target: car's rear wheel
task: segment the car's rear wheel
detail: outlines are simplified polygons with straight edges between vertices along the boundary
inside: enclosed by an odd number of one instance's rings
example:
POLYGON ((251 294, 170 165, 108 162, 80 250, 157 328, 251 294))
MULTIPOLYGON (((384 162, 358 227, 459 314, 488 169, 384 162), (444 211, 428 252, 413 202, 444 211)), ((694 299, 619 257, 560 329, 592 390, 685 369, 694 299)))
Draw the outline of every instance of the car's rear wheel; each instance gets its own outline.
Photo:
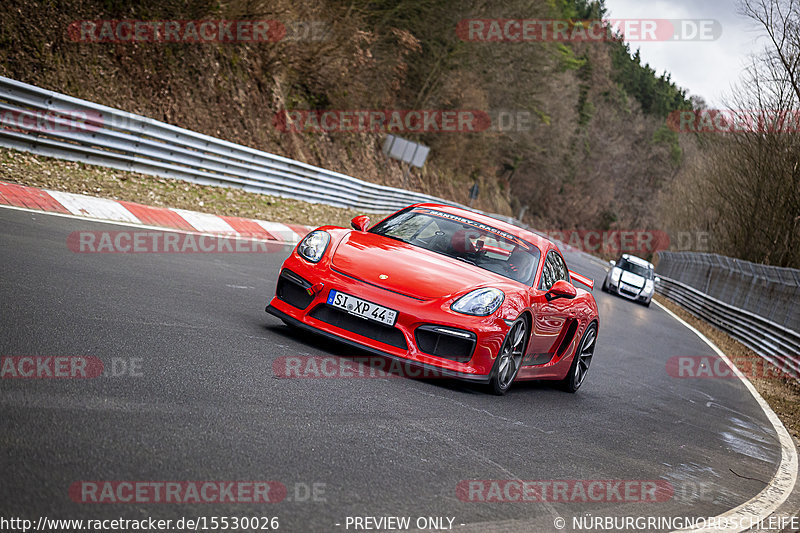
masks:
POLYGON ((574 356, 572 364, 568 373, 561 383, 562 388, 568 392, 574 393, 579 389, 585 380, 587 374, 593 357, 597 335, 597 326, 593 322, 587 329, 582 338, 574 356))
POLYGON ((489 384, 492 392, 498 395, 503 395, 507 392, 517 375, 521 366, 528 337, 528 324, 524 318, 520 317, 511 326, 501 347, 493 368, 489 384))

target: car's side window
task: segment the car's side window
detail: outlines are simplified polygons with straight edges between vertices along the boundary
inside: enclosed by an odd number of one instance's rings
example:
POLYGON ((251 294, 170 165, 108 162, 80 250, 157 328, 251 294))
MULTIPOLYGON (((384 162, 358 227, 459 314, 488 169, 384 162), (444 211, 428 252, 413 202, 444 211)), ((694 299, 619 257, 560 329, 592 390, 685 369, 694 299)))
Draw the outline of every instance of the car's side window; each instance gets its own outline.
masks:
POLYGON ((554 265, 556 272, 556 280, 553 282, 560 280, 569 281, 569 275, 568 270, 564 261, 562 257, 556 252, 552 251, 549 255, 552 256, 554 265))
POLYGON ((568 271, 564 262, 560 255, 554 251, 550 251, 547 255, 543 266, 542 279, 541 277, 540 289, 546 291, 550 289, 555 282, 560 280, 569 281, 568 271))
POLYGON ((552 261, 552 252, 546 256, 546 258, 543 267, 540 289, 545 291, 549 290, 556 281, 555 274, 555 268, 552 261))

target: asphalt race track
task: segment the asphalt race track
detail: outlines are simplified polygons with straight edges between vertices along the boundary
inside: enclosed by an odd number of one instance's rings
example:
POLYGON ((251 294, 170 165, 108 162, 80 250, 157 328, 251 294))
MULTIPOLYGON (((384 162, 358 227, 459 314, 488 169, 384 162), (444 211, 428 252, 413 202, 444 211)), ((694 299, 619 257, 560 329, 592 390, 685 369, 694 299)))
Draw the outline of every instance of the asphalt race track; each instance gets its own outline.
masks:
POLYGON ((386 379, 282 379, 273 373, 273 361, 282 356, 365 357, 331 341, 293 332, 263 310, 274 289, 278 269, 290 248, 267 254, 78 254, 67 249, 66 238, 74 230, 121 229, 101 223, 0 208, 0 356, 93 356, 118 373, 90 379, 0 379, 0 515, 29 518, 176 518, 204 516, 278 516, 281 531, 347 531, 347 516, 450 517, 455 531, 520 530, 555 531, 554 518, 580 516, 716 516, 750 499, 766 486, 780 462, 780 448, 772 425, 741 382, 735 379, 677 379, 665 370, 672 356, 715 355, 709 346, 655 305, 648 309, 599 291, 604 269, 580 256, 566 254, 571 269, 594 277, 601 321, 598 346, 587 381, 576 396, 543 384, 516 384, 505 398, 489 395, 477 386, 444 380, 386 379), (287 499, 274 504, 93 504, 72 502, 69 485, 81 481, 272 480, 287 486, 287 499), (628 501, 471 502, 459 500, 457 488, 461 480, 518 480, 662 480, 675 490, 664 502, 628 501))

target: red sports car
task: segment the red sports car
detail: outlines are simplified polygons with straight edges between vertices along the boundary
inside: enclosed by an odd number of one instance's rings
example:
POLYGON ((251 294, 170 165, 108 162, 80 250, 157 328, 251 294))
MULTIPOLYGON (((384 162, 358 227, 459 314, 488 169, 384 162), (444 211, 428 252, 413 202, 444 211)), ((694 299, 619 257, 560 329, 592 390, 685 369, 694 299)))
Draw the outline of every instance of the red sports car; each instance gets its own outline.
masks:
POLYGON ((401 210, 368 229, 369 220, 365 215, 353 218, 352 229, 324 226, 305 236, 281 268, 275 296, 265 310, 289 325, 309 329, 385 357, 398 358, 439 375, 489 384, 493 393, 504 394, 515 380, 559 380, 566 391, 575 392, 583 384, 592 359, 598 328, 598 309, 592 294, 571 284, 574 279, 592 288, 592 280, 569 271, 557 246, 547 239, 513 225, 460 208, 434 204, 417 204, 401 210))

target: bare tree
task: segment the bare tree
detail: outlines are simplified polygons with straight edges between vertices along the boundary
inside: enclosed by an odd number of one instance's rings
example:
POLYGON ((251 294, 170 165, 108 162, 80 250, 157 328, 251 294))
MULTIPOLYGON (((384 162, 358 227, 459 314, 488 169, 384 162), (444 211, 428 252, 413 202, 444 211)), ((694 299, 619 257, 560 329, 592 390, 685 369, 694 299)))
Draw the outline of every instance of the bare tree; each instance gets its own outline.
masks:
POLYGON ((759 25, 767 37, 765 49, 753 59, 728 106, 735 115, 746 118, 747 127, 742 131, 698 136, 696 159, 682 170, 673 188, 662 199, 662 216, 671 229, 713 232, 712 249, 716 252, 749 260, 782 266, 800 267, 800 134, 800 0, 740 0, 740 11, 759 25))
POLYGON ((778 77, 774 81, 778 83, 788 83, 796 98, 800 100, 800 34, 800 3, 796 0, 742 0, 741 7, 741 12, 763 28, 770 41, 763 58, 767 71, 778 77))
POLYGON ((736 95, 728 105, 739 114, 748 114, 750 127, 744 132, 727 134, 711 146, 713 166, 708 176, 710 204, 719 217, 716 234, 718 251, 751 260, 784 266, 800 266, 799 238, 796 221, 800 213, 800 140, 797 121, 800 104, 800 3, 796 0, 741 0, 741 11, 761 26, 769 40, 762 54, 753 60, 736 95))

